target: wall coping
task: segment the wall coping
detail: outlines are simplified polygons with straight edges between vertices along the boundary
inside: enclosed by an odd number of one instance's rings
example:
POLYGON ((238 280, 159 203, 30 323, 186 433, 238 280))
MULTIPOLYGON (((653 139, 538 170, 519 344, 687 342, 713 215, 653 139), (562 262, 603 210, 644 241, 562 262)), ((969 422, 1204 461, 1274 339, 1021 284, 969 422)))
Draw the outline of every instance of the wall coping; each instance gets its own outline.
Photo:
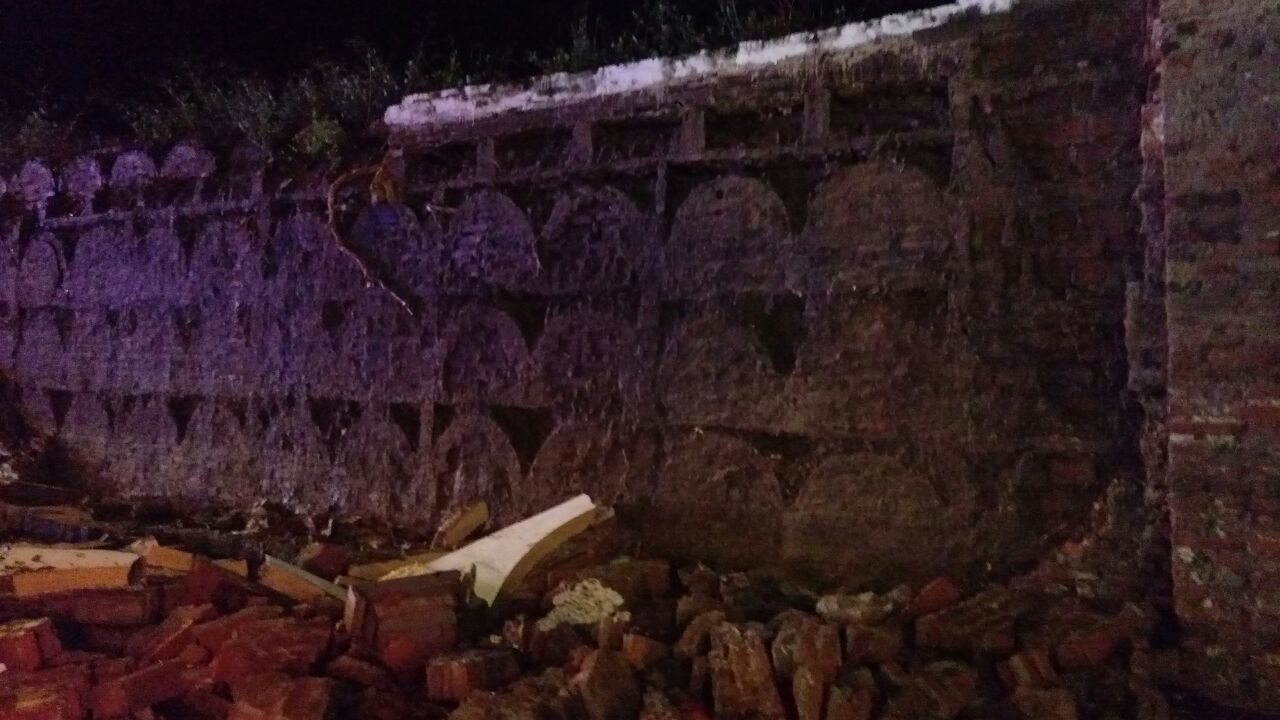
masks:
POLYGON ((642 92, 661 93, 666 89, 696 80, 744 74, 768 66, 802 57, 849 51, 887 39, 907 36, 976 15, 981 16, 1007 12, 1023 0, 957 0, 951 4, 767 40, 743 42, 732 48, 703 51, 682 57, 651 58, 577 73, 556 73, 537 77, 523 84, 480 84, 408 96, 385 111, 384 120, 392 134, 407 134, 494 117, 498 115, 566 106, 606 97, 642 92))

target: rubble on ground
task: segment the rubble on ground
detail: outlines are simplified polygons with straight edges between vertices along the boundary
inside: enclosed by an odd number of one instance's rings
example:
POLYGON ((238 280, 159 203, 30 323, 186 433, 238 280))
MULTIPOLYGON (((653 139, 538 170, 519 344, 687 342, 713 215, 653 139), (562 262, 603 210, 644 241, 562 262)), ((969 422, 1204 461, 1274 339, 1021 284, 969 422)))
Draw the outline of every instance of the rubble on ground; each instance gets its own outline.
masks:
MULTIPOLYGON (((123 522, 81 516, 80 541, 60 542, 22 536, 31 522, 10 523, 0 562, 0 720, 103 719, 291 720, 433 718, 492 720, 831 720, 1169 718, 1160 684, 1170 675, 1168 658, 1150 644, 1156 621, 1153 609, 1124 599, 1080 592, 1041 571, 1007 584, 968 588, 948 577, 914 587, 854 588, 822 595, 804 593, 757 573, 718 573, 710 568, 641 557, 610 513, 585 513, 580 502, 541 535, 498 531, 450 553, 477 558, 496 552, 505 536, 523 552, 538 547, 537 561, 514 572, 507 566, 487 580, 493 605, 476 594, 476 572, 450 560, 443 570, 421 560, 402 563, 375 550, 422 558, 427 549, 358 541, 358 533, 311 532, 291 540, 264 537, 266 527, 299 527, 256 513, 235 530, 180 528, 139 521, 136 507, 123 522)), ((454 545, 480 525, 472 519, 445 544, 424 534, 424 544, 454 545)), ((11 488, 6 497, 41 497, 40 487, 11 488)), ((16 516, 57 515, 47 507, 25 505, 16 516)))

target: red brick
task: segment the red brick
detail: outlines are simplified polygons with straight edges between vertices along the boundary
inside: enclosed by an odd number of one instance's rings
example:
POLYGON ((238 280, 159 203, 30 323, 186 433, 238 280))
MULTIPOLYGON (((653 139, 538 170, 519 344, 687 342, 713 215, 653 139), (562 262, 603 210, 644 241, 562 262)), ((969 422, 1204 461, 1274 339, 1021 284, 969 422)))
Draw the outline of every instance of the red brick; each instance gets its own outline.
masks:
POLYGON ((329 543, 315 542, 308 545, 301 550, 295 559, 295 564, 308 572, 328 580, 332 580, 337 577, 346 573, 351 566, 351 557, 349 552, 341 546, 329 543))
POLYGON ((834 625, 825 623, 812 616, 800 614, 786 619, 778 630, 772 643, 771 654, 775 670, 784 677, 789 677, 802 666, 814 672, 826 683, 833 681, 842 663, 839 629, 834 625))
POLYGON ((1078 713, 1075 699, 1070 692, 1061 689, 1045 690, 1023 687, 1015 691, 1010 702, 1025 720, 1078 720, 1078 713))
POLYGON ((589 718, 593 720, 636 720, 641 706, 641 695, 631 667, 620 654, 612 650, 602 649, 591 653, 573 679, 573 684, 580 693, 589 718))
POLYGON ((419 673, 429 658, 450 651, 457 641, 457 623, 456 608, 459 602, 460 578, 455 572, 374 583, 363 583, 350 588, 343 621, 351 634, 352 647, 358 652, 374 655, 393 672, 406 676, 419 673))
POLYGON ((111 718, 124 717, 130 713, 182 695, 191 688, 188 678, 184 673, 187 667, 178 661, 166 661, 114 679, 95 688, 93 695, 94 718, 111 718))
POLYGON ((846 629, 846 659, 852 665, 881 664, 896 660, 901 652, 904 645, 903 629, 895 625, 873 626, 850 625, 846 629))
POLYGON ((508 650, 474 649, 456 653, 452 653, 432 658, 428 663, 425 670, 427 698, 436 701, 460 701, 481 690, 494 690, 514 680, 519 676, 520 668, 514 653, 508 650))
POLYGON ((244 608, 239 611, 208 622, 199 624, 191 628, 191 633, 195 640, 212 652, 217 652, 223 643, 230 639, 235 632, 243 626, 254 622, 279 618, 284 610, 278 606, 263 605, 244 608))
POLYGON ((264 672, 281 671, 300 674, 308 672, 328 649, 332 636, 332 625, 325 620, 302 621, 291 618, 246 622, 236 630, 231 639, 223 643, 214 656, 211 668, 214 680, 234 684, 264 672))
POLYGON ((224 613, 234 612, 245 607, 253 596, 262 594, 260 588, 245 579, 207 559, 197 557, 185 579, 185 591, 184 604, 197 606, 211 604, 224 613))
POLYGON ((0 720, 64 720, 71 717, 80 720, 87 711, 90 685, 88 672, 84 666, 69 665, 37 671, 11 671, 0 674, 0 720))
POLYGON ((843 681, 831 687, 828 694, 826 711, 824 720, 871 720, 876 697, 876 683, 870 672, 864 668, 843 681))
POLYGON ((0 625, 0 662, 11 671, 26 671, 39 669, 46 661, 60 653, 62 649, 55 629, 48 618, 32 620, 16 620, 0 625))
POLYGON ((732 624, 723 623, 711 633, 711 649, 707 656, 710 672, 716 717, 725 720, 782 720, 786 718, 778 689, 773 678, 773 672, 768 653, 761 638, 753 632, 744 632, 732 624))
POLYGON ((92 589, 41 597, 39 601, 47 615, 55 619, 84 624, 117 627, 127 627, 151 624, 159 618, 161 603, 159 588, 149 587, 92 589))
POLYGON ((212 653, 206 648, 198 643, 192 642, 185 647, 177 656, 179 660, 189 667, 208 663, 212 657, 212 653))
POLYGON ((999 664, 998 673, 1003 683, 1010 689, 1021 687, 1043 688, 1057 685, 1058 678, 1049 654, 1042 649, 1033 648, 1016 654, 999 664))
POLYGON ((330 661, 326 668, 326 674, 333 678, 350 682, 363 687, 381 686, 387 683, 390 678, 385 670, 373 664, 350 655, 342 655, 330 661))
POLYGON ((665 644, 639 634, 629 633, 622 636, 621 647, 621 652, 631 665, 638 670, 644 670, 670 655, 670 648, 665 644))
POLYGON ((824 720, 823 713, 826 697, 826 690, 827 682, 820 673, 807 667, 800 667, 795 672, 792 678, 792 696, 796 708, 798 720, 824 720))
POLYGON ((1093 667, 1103 664, 1116 653, 1123 638, 1118 630, 1108 625, 1103 625, 1087 631, 1070 635, 1057 646, 1055 655, 1059 664, 1064 670, 1073 670, 1093 667))
POLYGON ((941 649, 953 652, 983 652, 998 655, 1008 655, 1015 649, 1014 621, 1024 609, 1024 604, 1015 600, 1008 591, 996 587, 937 613, 918 618, 916 622, 916 642, 923 647, 941 649))
POLYGON ((267 672, 246 680, 234 686, 232 690, 233 703, 228 720, 325 720, 331 715, 333 702, 333 681, 327 678, 310 677, 293 678, 280 674, 267 672))
POLYGON ((179 606, 152 632, 143 637, 130 654, 147 663, 175 658, 189 645, 193 642, 192 628, 199 623, 205 622, 216 617, 217 613, 212 605, 179 606))
POLYGON ((950 578, 943 577, 934 580, 922 588, 907 606, 905 612, 912 617, 917 617, 938 612, 961 600, 963 595, 960 589, 950 578))
POLYGON ((895 720, 913 720, 924 717, 948 720, 961 714, 977 697, 977 674, 971 669, 954 662, 938 662, 925 667, 912 675, 900 694, 889 705, 886 717, 895 720))

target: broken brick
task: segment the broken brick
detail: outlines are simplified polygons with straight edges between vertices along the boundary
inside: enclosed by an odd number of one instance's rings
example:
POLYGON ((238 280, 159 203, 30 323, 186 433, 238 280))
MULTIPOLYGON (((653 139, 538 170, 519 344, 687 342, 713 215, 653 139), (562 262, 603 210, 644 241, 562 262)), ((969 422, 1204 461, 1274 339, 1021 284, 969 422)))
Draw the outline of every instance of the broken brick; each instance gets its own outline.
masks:
POLYGON ((510 650, 488 649, 475 649, 433 657, 427 664, 425 671, 427 698, 434 701, 459 701, 465 699, 477 690, 493 690, 516 679, 519 674, 519 665, 514 654, 510 650))
POLYGON ((234 612, 247 606, 250 597, 259 594, 259 589, 244 578, 225 568, 202 558, 196 558, 185 580, 185 604, 192 605, 214 604, 222 613, 234 612))
POLYGON ((688 624, 674 648, 676 653, 685 657, 693 657, 704 654, 710 646, 712 632, 725 622, 725 613, 718 611, 712 611, 699 616, 688 624))
POLYGON ((602 649, 593 652, 587 657, 578 673, 574 676, 573 683, 581 693, 583 704, 591 720, 634 720, 638 716, 641 705, 641 696, 631 667, 619 652, 602 649))
POLYGON ((61 652, 61 644, 51 621, 47 618, 32 620, 16 620, 0 625, 0 662, 9 670, 37 670, 48 660, 61 652))
POLYGON ((232 688, 233 703, 228 720, 324 720, 331 715, 333 700, 333 681, 327 678, 311 677, 293 678, 277 673, 265 673, 247 679, 232 688))
POLYGON ((924 717, 946 720, 959 716, 977 697, 977 675, 972 669, 953 662, 939 662, 928 665, 912 675, 902 692, 890 703, 885 717, 894 720, 913 720, 924 717))
POLYGON ((895 625, 867 626, 854 624, 846 627, 846 660, 852 665, 881 664, 896 660, 904 647, 904 636, 902 628, 895 625))
POLYGON ((917 617, 938 612, 952 605, 962 599, 963 594, 953 581, 945 577, 934 580, 926 585, 918 592, 905 609, 906 614, 912 617, 917 617))
POLYGON ((333 678, 353 683, 362 687, 382 686, 390 680, 386 671, 374 664, 349 655, 341 655, 328 663, 325 670, 326 674, 333 678))
POLYGON ((94 718, 114 718, 123 717, 134 711, 183 695, 190 687, 184 673, 186 666, 176 660, 159 663, 111 680, 98 686, 93 693, 94 718))
POLYGON ((217 652, 223 644, 228 640, 244 625, 259 621, 279 618, 284 612, 279 606, 264 605, 248 607, 228 615, 196 625, 191 628, 191 635, 200 644, 212 652, 217 652))
POLYGON ((1069 691, 1061 689, 1037 689, 1021 686, 1011 697, 1011 704, 1025 720, 1078 720, 1078 709, 1075 699, 1069 691))
POLYGON ((776 671, 784 677, 790 677, 800 668, 806 668, 818 674, 822 681, 828 683, 834 680, 842 662, 840 641, 838 628, 805 614, 799 614, 782 623, 772 643, 772 659, 776 671))
POLYGON ((1103 664, 1115 654, 1122 641, 1122 636, 1116 629, 1107 625, 1100 625, 1091 629, 1070 635, 1061 642, 1056 649, 1055 656, 1060 666, 1065 670, 1073 670, 1093 667, 1103 664))
POLYGON ((212 658, 212 654, 207 648, 197 643, 190 643, 180 651, 177 657, 184 665, 191 666, 202 665, 209 662, 212 658))
POLYGON ((711 679, 713 700, 717 718, 732 720, 751 718, 782 719, 786 717, 779 692, 774 680, 769 655, 761 638, 753 632, 743 631, 730 623, 723 623, 711 633, 711 649, 707 656, 711 679))
POLYGON ((1015 654, 998 665, 998 674, 1004 684, 1011 689, 1022 687, 1041 688, 1050 687, 1057 684, 1057 674, 1048 653, 1042 649, 1033 648, 1015 654))
POLYGON ((922 647, 942 649, 951 652, 983 652, 998 655, 1008 655, 1017 647, 1013 624, 1025 607, 1004 589, 994 588, 937 612, 916 619, 916 642, 922 647))
POLYGON ((797 713, 798 720, 824 720, 823 713, 827 682, 821 673, 806 666, 802 666, 795 670, 792 680, 792 693, 797 713))
POLYGON ((153 662, 175 658, 193 641, 192 629, 195 625, 215 618, 217 613, 212 604, 198 606, 181 606, 168 615, 154 630, 141 637, 141 642, 137 643, 130 653, 145 663, 153 662))
POLYGON ((313 542, 302 549, 295 558, 294 563, 308 572, 325 579, 332 580, 347 572, 351 564, 351 555, 345 548, 331 543, 313 542))
POLYGON ((622 636, 621 651, 623 655, 632 666, 638 670, 643 670, 647 669, 657 662, 669 656, 670 648, 665 644, 636 633, 629 633, 622 636))
POLYGON ((864 668, 843 679, 829 689, 824 720, 871 720, 876 695, 876 683, 869 670, 864 668))
POLYGON ((302 674, 308 672, 329 647, 332 635, 332 624, 325 620, 301 621, 291 618, 249 622, 238 627, 230 640, 223 643, 214 656, 211 668, 213 679, 234 684, 264 672, 279 671, 302 674))

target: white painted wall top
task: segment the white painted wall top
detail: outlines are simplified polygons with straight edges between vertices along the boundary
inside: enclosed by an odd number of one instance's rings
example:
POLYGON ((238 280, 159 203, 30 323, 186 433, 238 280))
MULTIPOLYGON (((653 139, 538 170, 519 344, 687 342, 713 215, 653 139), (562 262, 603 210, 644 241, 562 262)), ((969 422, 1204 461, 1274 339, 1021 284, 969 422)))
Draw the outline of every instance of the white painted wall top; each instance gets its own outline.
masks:
POLYGON ((558 107, 598 98, 640 92, 660 92, 666 87, 715 75, 733 75, 809 55, 849 51, 883 39, 906 36, 922 30, 938 27, 960 17, 1006 12, 1022 0, 958 0, 950 4, 812 32, 803 32, 772 40, 746 42, 726 51, 705 51, 680 58, 652 58, 579 73, 558 73, 537 78, 524 85, 481 84, 436 92, 410 95, 386 111, 384 118, 392 132, 410 132, 414 130, 478 120, 510 112, 558 107))

